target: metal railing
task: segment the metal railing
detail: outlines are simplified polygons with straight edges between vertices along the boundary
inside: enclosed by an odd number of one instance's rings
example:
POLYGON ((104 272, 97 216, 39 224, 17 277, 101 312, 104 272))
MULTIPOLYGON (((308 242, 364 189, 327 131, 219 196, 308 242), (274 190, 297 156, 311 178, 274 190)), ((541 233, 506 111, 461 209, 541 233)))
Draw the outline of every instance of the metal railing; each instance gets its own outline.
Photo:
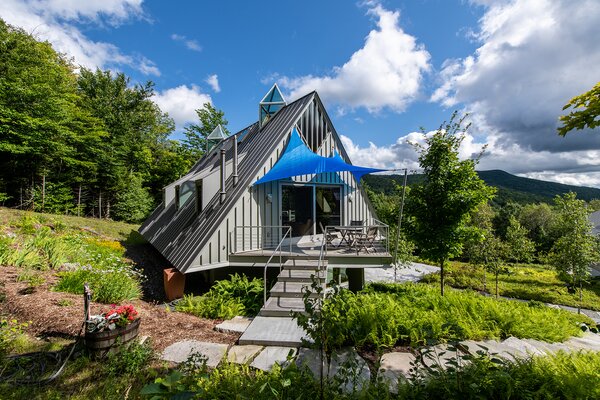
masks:
MULTIPOLYGON (((278 247, 288 231, 292 228, 288 226, 236 226, 234 229, 234 234, 232 248, 232 253, 236 253, 248 251, 260 251, 263 256, 267 250, 269 252, 278 247)), ((289 238, 290 252, 291 254, 291 233, 286 236, 289 238)))
POLYGON ((266 304, 267 298, 267 269, 271 261, 277 252, 279 251, 279 267, 281 272, 283 264, 282 263, 282 249, 284 240, 288 237, 290 245, 289 254, 291 254, 291 227, 286 227, 287 229, 281 238, 281 239, 269 258, 265 265, 264 270, 263 276, 264 280, 264 293, 263 291, 264 303, 262 304, 266 304))
MULTIPOLYGON (((324 272, 324 279, 322 288, 323 298, 324 300, 326 297, 327 284, 328 272, 328 265, 324 268, 322 268, 324 254, 325 254, 326 245, 327 241, 326 242, 325 231, 322 239, 321 244, 320 252, 318 262, 318 269, 317 274, 319 275, 324 272)), ((320 279, 320 276, 317 276, 317 279, 320 279)), ((327 229, 327 227, 324 228, 327 229)))

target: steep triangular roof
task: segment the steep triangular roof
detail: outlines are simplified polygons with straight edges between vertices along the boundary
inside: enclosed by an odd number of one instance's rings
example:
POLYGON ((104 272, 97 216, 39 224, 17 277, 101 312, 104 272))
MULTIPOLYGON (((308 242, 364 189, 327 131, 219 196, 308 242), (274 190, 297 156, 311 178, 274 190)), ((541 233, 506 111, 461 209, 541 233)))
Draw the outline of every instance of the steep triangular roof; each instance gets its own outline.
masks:
POLYGON ((224 131, 221 125, 219 124, 207 137, 208 140, 214 140, 219 141, 227 138, 228 137, 226 133, 224 131))

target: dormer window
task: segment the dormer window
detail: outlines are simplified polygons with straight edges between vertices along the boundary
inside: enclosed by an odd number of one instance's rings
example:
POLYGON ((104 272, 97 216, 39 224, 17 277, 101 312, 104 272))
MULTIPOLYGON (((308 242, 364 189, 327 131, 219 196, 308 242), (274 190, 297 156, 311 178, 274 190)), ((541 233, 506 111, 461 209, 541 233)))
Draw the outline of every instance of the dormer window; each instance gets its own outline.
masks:
POLYGON ((276 83, 270 90, 265 96, 262 100, 259 105, 259 123, 261 128, 281 109, 287 104, 282 95, 276 83))

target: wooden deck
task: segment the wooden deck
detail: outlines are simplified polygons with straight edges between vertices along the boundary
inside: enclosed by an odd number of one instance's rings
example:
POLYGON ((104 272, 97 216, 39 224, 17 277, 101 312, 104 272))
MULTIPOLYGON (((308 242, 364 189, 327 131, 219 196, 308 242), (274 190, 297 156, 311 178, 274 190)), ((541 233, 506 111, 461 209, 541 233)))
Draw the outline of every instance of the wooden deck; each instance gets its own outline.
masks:
MULTIPOLYGON (((330 266, 362 268, 374 267, 389 266, 392 260, 391 254, 384 248, 378 244, 370 248, 367 252, 364 248, 359 251, 344 244, 340 246, 335 241, 332 245, 328 245, 323 258, 328 261, 330 266)), ((289 259, 318 259, 320 254, 321 246, 321 242, 319 236, 314 240, 308 240, 297 243, 283 245, 281 256, 284 262, 289 259)), ((230 265, 251 266, 264 266, 273 253, 273 248, 261 249, 242 251, 236 253, 230 254, 229 259, 230 265)), ((279 265, 279 251, 278 250, 270 263, 279 265)))

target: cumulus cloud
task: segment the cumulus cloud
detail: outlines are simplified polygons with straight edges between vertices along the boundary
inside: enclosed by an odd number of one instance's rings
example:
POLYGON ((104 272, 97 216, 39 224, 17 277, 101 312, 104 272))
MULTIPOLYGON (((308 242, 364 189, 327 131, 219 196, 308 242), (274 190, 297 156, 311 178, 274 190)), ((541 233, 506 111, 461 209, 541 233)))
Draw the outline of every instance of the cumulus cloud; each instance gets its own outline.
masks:
POLYGON ((440 76, 443 83, 430 98, 450 108, 461 104, 474 114, 482 117, 486 128, 507 146, 516 143, 525 149, 536 151, 562 152, 572 150, 600 149, 600 135, 589 132, 579 132, 564 139, 557 136, 556 129, 563 105, 572 97, 587 90, 600 80, 600 48, 597 41, 600 36, 600 2, 592 0, 574 2, 567 0, 516 0, 509 2, 490 2, 480 22, 479 30, 475 35, 481 44, 475 53, 462 59, 448 60, 444 63, 440 76))
POLYGON ((171 39, 175 41, 182 42, 188 49, 199 52, 202 51, 202 48, 196 40, 187 38, 186 36, 177 34, 171 34, 171 39))
POLYGON ((205 80, 206 83, 212 88, 214 92, 218 93, 221 91, 218 79, 218 75, 217 74, 213 74, 208 76, 205 80))
POLYGON ((416 38, 404 32, 399 23, 401 13, 383 8, 380 4, 370 2, 368 12, 376 21, 376 27, 367 36, 363 47, 355 52, 345 64, 334 67, 330 73, 324 76, 309 75, 296 77, 280 77, 278 81, 282 87, 290 91, 290 97, 294 99, 316 89, 325 102, 338 105, 343 112, 348 108, 364 107, 370 112, 376 112, 386 108, 399 112, 403 111, 418 95, 424 73, 430 70, 430 56, 423 45, 417 43, 416 38))
POLYGON ((203 104, 212 102, 210 95, 203 93, 199 87, 195 85, 190 86, 182 85, 177 87, 158 92, 154 95, 153 99, 159 106, 163 112, 167 112, 175 121, 178 128, 180 129, 187 123, 197 121, 196 109, 202 108, 203 104))
POLYGON ((75 23, 88 23, 117 25, 131 18, 140 18, 144 15, 141 6, 142 0, 92 0, 88 1, 68 0, 42 0, 34 1, 4 0, 0 9, 0 17, 10 24, 20 27, 36 36, 37 38, 51 42, 56 50, 73 58, 76 64, 92 69, 98 67, 104 69, 125 65, 138 70, 144 74, 159 76, 160 72, 157 66, 150 60, 139 54, 123 54, 118 47, 110 43, 91 40, 77 27, 75 23))

